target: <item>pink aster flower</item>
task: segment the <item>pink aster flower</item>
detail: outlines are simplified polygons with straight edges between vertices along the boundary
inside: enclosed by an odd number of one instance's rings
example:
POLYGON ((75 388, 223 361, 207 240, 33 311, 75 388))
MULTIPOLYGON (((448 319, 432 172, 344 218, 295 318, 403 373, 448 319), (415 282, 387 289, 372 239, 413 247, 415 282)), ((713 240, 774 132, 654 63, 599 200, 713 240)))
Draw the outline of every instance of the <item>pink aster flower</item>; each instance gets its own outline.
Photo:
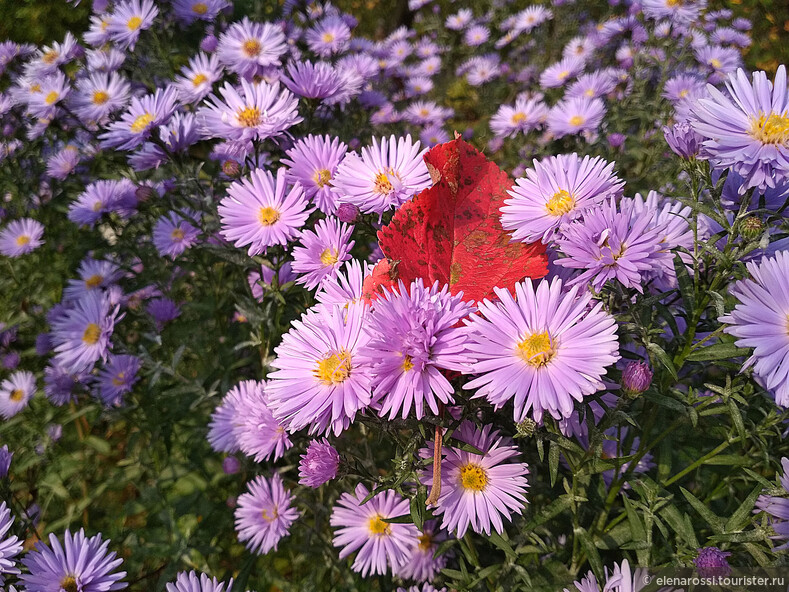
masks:
POLYGON ((334 307, 309 310, 301 319, 293 322, 290 331, 284 335, 281 343, 275 350, 277 357, 271 364, 277 370, 269 375, 269 396, 274 416, 292 432, 308 427, 311 434, 332 432, 338 436, 354 420, 356 413, 371 403, 371 387, 368 369, 363 366, 358 351, 366 344, 368 337, 363 328, 366 321, 367 307, 362 304, 353 304, 346 308, 334 307))
POLYGON ((121 49, 128 49, 133 50, 139 37, 141 31, 150 28, 159 11, 152 0, 126 0, 117 5, 111 15, 107 29, 110 39, 121 49))
POLYGON ((490 121, 490 128, 497 137, 514 137, 519 133, 527 133, 541 126, 547 117, 548 109, 540 97, 533 97, 519 96, 514 105, 502 105, 490 121))
MULTIPOLYGON (((511 462, 519 458, 518 449, 509 438, 499 437, 499 430, 491 432, 492 426, 488 425, 480 429, 470 422, 465 420, 452 436, 458 441, 469 444, 482 453, 477 454, 446 446, 442 449, 445 455, 441 462, 441 493, 433 514, 442 517, 442 527, 450 532, 456 531, 456 537, 462 538, 470 526, 475 533, 491 535, 491 526, 500 534, 504 529, 502 518, 510 521, 513 513, 520 514, 526 502, 525 493, 528 486, 527 477, 529 471, 527 463, 511 462)), ((420 481, 425 484, 433 483, 433 470, 432 465, 420 474, 420 481)), ((422 458, 433 457, 433 442, 428 442, 429 448, 422 449, 418 452, 422 458)))
POLYGON ((107 131, 99 136, 103 148, 117 148, 121 150, 131 150, 141 145, 150 135, 155 128, 167 122, 174 112, 177 106, 177 90, 171 86, 164 89, 157 89, 154 95, 147 95, 141 98, 134 97, 129 108, 118 121, 113 122, 107 127, 107 131))
POLYGON ((23 218, 23 219, 11 221, 0 233, 0 254, 10 257, 17 257, 32 252, 44 243, 42 239, 44 231, 44 226, 40 223, 30 218, 23 218))
POLYGON ((556 278, 550 282, 542 280, 536 286, 530 281, 518 283, 515 288, 517 299, 506 289, 496 288, 497 302, 485 301, 478 305, 480 314, 472 316, 466 323, 469 327, 469 348, 477 357, 469 372, 480 376, 464 385, 464 389, 477 389, 476 397, 484 396, 498 408, 513 398, 514 416, 518 423, 530 412, 533 419, 539 423, 545 411, 558 420, 573 413, 573 403, 604 388, 602 379, 607 367, 619 360, 616 321, 598 303, 590 310, 591 294, 576 287, 563 292, 562 280, 556 278))
POLYGON ((235 526, 240 542, 245 542, 248 550, 261 555, 277 549, 278 542, 287 535, 293 522, 299 518, 299 511, 292 507, 294 497, 284 488, 281 477, 275 472, 269 480, 261 475, 248 483, 248 492, 239 496, 235 513, 235 526))
POLYGON ((198 117, 202 125, 202 134, 204 138, 221 138, 239 141, 260 140, 281 135, 290 127, 303 121, 298 112, 298 100, 288 89, 281 89, 279 82, 271 84, 264 82, 255 84, 242 79, 240 92, 227 82, 220 90, 221 100, 215 93, 206 101, 206 106, 198 110, 198 117))
POLYGON ((235 413, 234 418, 233 433, 240 450, 246 455, 253 458, 257 462, 276 460, 282 457, 287 449, 291 448, 292 444, 283 426, 276 421, 272 413, 266 388, 266 382, 245 381, 239 387, 240 399, 234 406, 235 413))
POLYGON ((413 143, 409 134, 404 138, 382 138, 379 142, 373 137, 371 147, 363 147, 360 156, 353 152, 348 154, 338 167, 334 182, 334 190, 340 201, 356 205, 364 213, 382 213, 389 209, 398 207, 413 196, 432 184, 429 173, 422 157, 427 149, 420 151, 420 142, 413 143))
POLYGON ((178 573, 175 582, 166 584, 166 592, 231 592, 233 581, 232 577, 227 584, 227 588, 225 590, 225 583, 221 583, 215 578, 211 578, 205 574, 198 575, 194 571, 178 573))
POLYGON ((361 351, 362 358, 370 365, 373 376, 374 400, 381 405, 380 415, 394 419, 398 414, 406 419, 413 406, 417 420, 423 418, 425 403, 434 414, 439 414, 438 403, 452 403, 454 388, 440 370, 466 371, 472 359, 468 350, 466 330, 455 326, 475 309, 462 299, 462 294, 451 295, 446 285, 440 288, 437 281, 429 288, 424 287, 421 279, 416 279, 408 290, 401 281, 397 288, 386 292, 377 301, 367 320, 366 328, 371 340, 361 351))
POLYGON ((436 556, 440 543, 448 538, 445 531, 441 530, 436 520, 426 520, 421 531, 413 542, 408 560, 397 570, 396 575, 404 579, 409 579, 417 581, 432 581, 447 564, 448 552, 436 556))
POLYGON ((233 23, 220 38, 217 53, 220 60, 229 70, 247 79, 254 77, 263 67, 279 65, 281 56, 287 51, 286 39, 281 29, 270 23, 255 23, 244 17, 242 21, 233 23))
POLYGON ((306 230, 302 231, 299 244, 294 247, 292 269, 301 276, 295 281, 310 290, 317 287, 327 278, 335 275, 343 263, 351 258, 350 251, 356 242, 350 239, 354 227, 339 222, 334 216, 317 221, 314 231, 306 230))
POLYGON ((299 464, 300 484, 313 488, 317 488, 327 482, 336 478, 340 460, 339 454, 325 437, 321 440, 315 440, 311 441, 306 450, 306 454, 301 455, 301 460, 299 464))
POLYGON ((345 263, 343 269, 327 279, 320 286, 315 296, 320 305, 330 307, 337 305, 344 307, 349 304, 360 302, 362 297, 363 279, 368 275, 370 266, 367 262, 361 262, 355 259, 351 259, 345 263))
POLYGON ((317 207, 326 214, 333 214, 337 206, 336 202, 337 197, 332 190, 332 182, 338 166, 346 154, 347 146, 338 139, 330 136, 315 136, 311 135, 301 138, 287 152, 287 158, 281 159, 281 164, 288 167, 287 180, 292 183, 299 182, 304 189, 306 197, 314 202, 317 207))
POLYGON ((222 225, 221 234, 239 248, 249 245, 248 254, 251 256, 263 253, 269 247, 275 245, 285 245, 298 235, 298 230, 306 221, 311 211, 302 188, 297 182, 288 192, 286 182, 286 169, 278 168, 276 179, 271 172, 260 169, 253 171, 249 178, 231 184, 227 191, 228 195, 219 204, 218 211, 222 225))
POLYGON ((390 490, 377 494, 364 504, 361 503, 369 493, 363 484, 358 484, 353 495, 344 492, 333 509, 329 524, 336 529, 333 541, 334 546, 342 547, 339 556, 341 560, 359 550, 351 568, 365 577, 369 575, 384 575, 390 570, 395 572, 406 563, 413 540, 418 536, 418 531, 413 524, 388 523, 383 520, 409 513, 409 502, 394 491, 390 490))
POLYGON ((516 179, 516 185, 508 192, 511 197, 501 209, 501 221, 503 229, 513 231, 513 239, 529 242, 541 241, 548 244, 560 228, 580 216, 584 210, 601 204, 612 196, 620 197, 625 183, 613 173, 613 165, 598 157, 592 158, 588 156, 581 158, 576 154, 572 154, 552 156, 534 162, 534 167, 527 169, 524 177, 516 179))

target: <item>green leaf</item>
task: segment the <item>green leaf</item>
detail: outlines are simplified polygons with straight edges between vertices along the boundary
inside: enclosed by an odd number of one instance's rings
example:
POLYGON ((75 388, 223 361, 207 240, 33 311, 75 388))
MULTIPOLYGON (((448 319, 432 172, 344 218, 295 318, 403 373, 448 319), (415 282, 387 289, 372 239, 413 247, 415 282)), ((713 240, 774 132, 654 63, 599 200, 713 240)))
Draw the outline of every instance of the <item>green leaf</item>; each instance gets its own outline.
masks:
POLYGON ((723 530, 724 524, 723 520, 712 512, 704 503, 697 499, 694 495, 684 488, 680 487, 682 494, 698 513, 704 518, 706 522, 713 530, 717 534, 721 534, 723 530))
POLYGON ((732 343, 719 343, 711 345, 704 345, 689 353, 685 360, 690 361, 709 361, 729 359, 745 356, 749 353, 750 349, 746 348, 740 348, 732 343))
POLYGON ((84 443, 89 446, 95 450, 100 454, 105 455, 105 456, 110 454, 111 450, 110 444, 106 441, 93 435, 90 435, 85 438, 84 443))
POLYGON ((558 473, 559 455, 560 454, 559 445, 555 441, 551 441, 549 449, 549 467, 551 486, 552 487, 555 485, 558 473))
POLYGON ((578 538, 582 548, 586 554, 591 568, 597 578, 602 580, 604 572, 601 558, 597 549, 587 531, 582 528, 575 529, 575 534, 578 538))
MULTIPOLYGON (((517 559, 517 556, 515 552, 509 542, 494 530, 493 529, 491 536, 487 538, 490 542, 500 549, 505 552, 508 557, 513 560, 517 559)), ((506 531, 504 533, 506 536, 506 531)))
POLYGON ((646 541, 647 537, 645 528, 641 520, 631 502, 626 495, 622 495, 623 503, 624 504, 631 530, 633 541, 646 541))
POLYGON ((540 509, 538 514, 527 523, 523 529, 524 532, 528 532, 532 530, 536 527, 550 520, 571 506, 573 502, 572 496, 565 494, 556 499, 546 506, 540 509))
POLYGON ((412 518, 410 513, 405 515, 397 516, 398 517, 385 518, 381 517, 381 520, 386 523, 397 524, 409 524, 413 523, 412 518))
POLYGON ((690 276, 686 266, 679 254, 675 254, 673 263, 678 283, 680 295, 682 299, 684 309, 689 316, 695 310, 695 298, 693 281, 690 276))
POLYGON ((727 532, 741 531, 743 527, 751 522, 752 511, 758 498, 763 490, 762 485, 757 485, 738 508, 731 516, 724 526, 724 530, 727 532))
POLYGON ((679 379, 673 362, 664 349, 657 344, 652 342, 646 344, 646 349, 654 355, 657 359, 671 374, 674 380, 679 379))

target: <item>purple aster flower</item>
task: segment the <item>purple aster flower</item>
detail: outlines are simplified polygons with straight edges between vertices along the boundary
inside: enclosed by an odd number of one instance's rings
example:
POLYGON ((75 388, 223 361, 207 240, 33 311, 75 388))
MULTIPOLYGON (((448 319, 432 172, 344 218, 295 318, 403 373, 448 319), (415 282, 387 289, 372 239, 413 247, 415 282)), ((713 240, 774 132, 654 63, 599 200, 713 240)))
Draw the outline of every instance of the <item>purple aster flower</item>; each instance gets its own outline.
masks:
POLYGON ((517 301, 507 289, 495 289, 499 301, 495 303, 486 300, 478 305, 481 316, 471 316, 466 322, 469 328, 469 348, 478 358, 467 373, 479 374, 477 378, 464 385, 464 389, 478 389, 475 397, 485 396, 497 408, 513 398, 515 422, 522 421, 530 410, 534 421, 541 422, 544 410, 557 419, 569 416, 573 410, 573 403, 605 387, 601 379, 607 367, 619 359, 616 324, 612 316, 604 311, 600 302, 589 310, 592 294, 576 286, 565 292, 560 278, 550 282, 543 280, 535 287, 530 280, 515 285, 517 301))
POLYGON ((265 460, 272 461, 282 457, 287 449, 291 448, 292 444, 283 426, 276 421, 271 411, 265 383, 259 383, 252 381, 245 381, 239 387, 240 397, 234 405, 233 434, 240 450, 246 455, 254 458, 255 462, 259 463, 265 460))
MULTIPOLYGON (((0 505, 0 585, 4 584, 4 575, 20 575, 20 570, 16 566, 15 557, 22 552, 23 542, 19 540, 17 536, 7 534, 14 521, 14 518, 4 500, 0 505)), ((7 446, 3 447, 7 452, 7 446)))
POLYGON ((198 20, 211 21, 215 20, 220 12, 233 5, 227 0, 173 0, 173 7, 177 19, 183 24, 188 25, 198 20))
POLYGON ((234 23, 220 36, 217 54, 221 62, 229 70, 247 79, 251 79, 265 67, 279 65, 281 56, 287 51, 286 39, 281 29, 270 23, 255 23, 244 17, 242 21, 234 23))
POLYGON ((368 316, 365 328, 371 339, 360 352, 362 360, 370 366, 373 375, 374 399, 381 407, 378 414, 385 416, 388 412, 390 421, 400 414, 405 419, 413 408, 417 419, 421 419, 425 412, 425 403, 434 414, 439 414, 438 401, 445 404, 454 402, 452 395, 455 390, 440 370, 466 371, 472 359, 467 344, 466 330, 455 326, 475 309, 462 299, 462 294, 451 295, 447 286, 440 288, 437 281, 431 288, 425 288, 420 278, 407 287, 401 282, 397 288, 386 292, 376 302, 374 309, 368 316))
POLYGON ((443 124, 445 120, 453 116, 455 111, 450 108, 441 107, 432 101, 414 101, 403 112, 403 118, 407 121, 416 125, 424 125, 432 123, 439 124, 443 124))
MULTIPOLYGON (((757 499, 755 512, 765 511, 772 518, 771 522, 776 535, 771 538, 775 539, 789 541, 789 503, 789 499, 785 497, 780 497, 763 494, 757 499)), ((789 458, 783 457, 781 463, 782 463, 783 473, 780 477, 780 483, 784 490, 789 494, 789 458)), ((773 549, 773 551, 777 551, 789 548, 789 542, 785 543, 773 549)))
POLYGON ((303 121, 298 112, 298 100, 288 89, 281 89, 278 81, 272 84, 264 82, 254 84, 242 79, 241 94, 228 82, 220 89, 221 99, 213 93, 206 103, 198 112, 198 118, 202 127, 201 131, 204 138, 219 138, 243 141, 256 139, 260 140, 281 135, 290 127, 303 121))
POLYGON ((557 88, 565 85, 567 81, 578 76, 583 70, 585 66, 585 60, 576 56, 563 57, 560 61, 547 67, 540 76, 540 86, 544 88, 557 88))
POLYGON ((616 82, 609 73, 600 71, 580 75, 577 80, 569 86, 565 95, 566 98, 579 98, 583 97, 590 98, 596 98, 605 96, 614 91, 616 87, 616 82))
POLYGON ((618 212, 613 196, 611 200, 584 212, 583 221, 575 220, 562 229, 563 236, 557 239, 558 246, 567 258, 557 259, 556 264, 563 267, 585 270, 573 280, 572 284, 591 284, 592 288, 599 291, 608 280, 616 279, 626 287, 642 292, 645 276, 653 269, 656 260, 666 257, 666 252, 661 250, 661 228, 655 227, 650 217, 640 215, 631 207, 618 212))
POLYGON ((23 219, 11 221, 0 233, 0 254, 10 257, 17 257, 32 252, 44 243, 42 239, 44 228, 42 224, 30 218, 23 218, 23 219))
POLYGON ((335 304, 344 307, 352 303, 361 302, 364 277, 369 274, 369 265, 353 258, 345 263, 343 270, 326 279, 320 286, 315 298, 320 304, 331 309, 335 304))
POLYGON ((16 371, 0 383, 0 415, 7 420, 14 416, 25 408, 36 391, 36 386, 35 377, 30 371, 16 371))
POLYGON ((763 191, 789 180, 789 93, 787 89, 786 70, 782 65, 777 72, 774 83, 769 82, 764 72, 754 72, 751 84, 742 70, 729 77, 727 86, 731 99, 712 86, 708 86, 709 98, 700 99, 692 109, 694 118, 690 121, 693 127, 704 139, 705 154, 715 168, 730 168, 747 180, 740 192, 755 186, 763 191))
POLYGON ((220 452, 234 453, 240 449, 236 436, 236 427, 240 423, 244 410, 244 401, 249 397, 248 390, 258 389, 258 382, 249 380, 240 382, 228 391, 219 406, 212 412, 207 439, 213 450, 220 452))
POLYGON ((66 529, 63 546, 54 534, 49 535, 49 546, 41 540, 36 544, 35 551, 27 553, 21 563, 30 571, 20 576, 26 590, 35 590, 41 592, 55 592, 77 590, 87 592, 120 590, 128 585, 120 581, 127 573, 113 571, 123 563, 121 558, 116 559, 116 554, 108 551, 109 541, 103 541, 100 534, 87 539, 83 529, 73 535, 66 529))
POLYGON ((298 235, 298 230, 306 221, 311 211, 300 184, 296 183, 288 193, 286 183, 287 170, 283 167, 277 170, 276 180, 270 171, 255 169, 248 179, 231 184, 227 191, 229 195, 220 202, 218 210, 222 226, 221 234, 239 248, 249 245, 248 254, 251 256, 263 253, 269 247, 275 245, 285 245, 298 235))
POLYGON ((287 75, 281 79, 282 83, 295 94, 302 97, 316 99, 324 99, 336 95, 341 89, 343 85, 343 79, 340 71, 327 62, 318 62, 314 64, 308 60, 301 62, 290 62, 287 67, 287 75))
POLYGON ((497 77, 501 72, 501 67, 498 56, 494 55, 472 57, 468 62, 465 74, 468 83, 473 86, 481 86, 497 77))
POLYGON ((648 389, 652 381, 653 373, 648 364, 641 361, 632 361, 627 364, 622 374, 622 387, 624 392, 629 396, 634 396, 644 392, 648 389))
POLYGON ((464 41, 467 46, 474 47, 481 45, 487 41, 490 36, 490 32, 488 28, 482 25, 474 25, 465 30, 464 35, 463 34, 464 41))
POLYGON ((683 25, 688 25, 698 20, 702 10, 706 7, 706 0, 694 0, 678 2, 675 0, 642 0, 641 5, 645 17, 655 20, 662 20, 667 19, 676 24, 683 25))
POLYGON ((117 148, 121 150, 131 150, 138 147, 149 137, 152 130, 165 123, 171 117, 177 106, 177 90, 171 86, 164 89, 157 89, 155 94, 142 97, 133 97, 129 109, 122 115, 121 119, 108 125, 107 131, 99 135, 102 148, 117 148))
MULTIPOLYGON (((46 46, 38 50, 33 58, 26 65, 26 70, 31 74, 39 76, 55 73, 60 66, 67 63, 72 60, 77 56, 81 49, 78 44, 76 39, 72 33, 68 32, 65 37, 63 43, 54 42, 51 46, 46 46)), ((16 46, 13 51, 14 54, 22 55, 23 51, 21 46, 16 46)))
POLYGON ((205 574, 198 575, 193 571, 190 572, 182 572, 177 575, 175 582, 166 584, 166 588, 167 592, 231 592, 233 581, 232 577, 225 590, 225 583, 221 583, 215 578, 210 578, 205 574))
POLYGON ((773 258, 765 257, 759 262, 747 262, 747 268, 751 277, 735 283, 730 292, 739 302, 730 313, 719 318, 720 322, 729 325, 723 331, 738 338, 735 344, 740 347, 751 347, 755 349, 743 366, 743 370, 753 366, 754 374, 764 383, 764 387, 773 394, 778 405, 789 408, 789 333, 786 328, 789 317, 789 287, 786 282, 789 275, 789 251, 778 251, 773 258))
POLYGON ((519 133, 527 133, 541 126, 547 117, 548 109, 540 97, 536 96, 530 98, 526 96, 519 96, 516 100, 514 106, 502 105, 491 119, 490 128, 497 137, 514 137, 519 133))
POLYGON ((318 488, 323 484, 336 478, 340 460, 337 450, 325 439, 320 440, 314 440, 310 442, 306 450, 306 454, 302 455, 299 467, 300 484, 313 488, 318 488))
POLYGON ((329 15, 306 32, 305 39, 310 50, 320 56, 325 58, 344 51, 347 47, 351 37, 351 30, 341 17, 329 15))
POLYGON ((22 359, 19 353, 14 351, 3 354, 0 358, 0 367, 9 370, 16 369, 22 359))
POLYGON ((533 5, 523 10, 513 16, 510 26, 511 30, 519 33, 524 32, 528 33, 544 22, 553 18, 553 12, 549 9, 539 5, 533 5))
POLYGON ((315 226, 315 230, 306 230, 302 231, 299 244, 294 247, 292 268, 300 277, 295 281, 310 290, 315 289, 328 277, 334 276, 344 262, 351 258, 350 251, 356 242, 350 239, 354 227, 339 222, 336 218, 330 217, 318 221, 315 226))
POLYGON ((373 137, 372 146, 362 148, 360 157, 354 152, 347 155, 338 167, 334 180, 334 191, 338 194, 340 201, 354 204, 364 213, 382 213, 389 209, 398 207, 414 195, 432 184, 429 173, 423 159, 426 149, 420 152, 420 142, 413 143, 409 134, 404 138, 381 138, 380 143, 373 137))
POLYGON ((293 522, 299 518, 299 512, 291 506, 295 498, 284 487, 278 474, 274 473, 270 480, 261 475, 248 483, 248 492, 239 496, 235 513, 235 526, 239 541, 244 542, 249 550, 261 555, 277 549, 278 541, 289 533, 289 529, 293 522))
POLYGON ((726 48, 715 45, 706 45, 695 49, 695 56, 699 63, 706 66, 708 74, 708 82, 712 84, 717 84, 725 80, 732 75, 737 70, 742 67, 742 53, 736 48, 726 48))
POLYGON ((98 393, 105 406, 120 406, 124 395, 130 392, 139 378, 137 374, 142 364, 140 358, 132 355, 111 355, 108 361, 99 373, 97 381, 98 393))
MULTIPOLYGON (((442 527, 450 532, 456 531, 456 537, 462 538, 470 526, 475 533, 491 535, 491 526, 500 534, 504 529, 502 517, 510 521, 513 512, 519 514, 526 503, 525 492, 528 485, 526 476, 529 472, 528 464, 519 462, 504 462, 519 458, 518 450, 509 438, 499 437, 499 430, 491 432, 492 426, 488 425, 480 429, 465 420, 454 433, 453 438, 463 443, 469 444, 482 453, 478 454, 447 446, 443 447, 444 457, 441 462, 441 493, 433 514, 442 516, 442 527)), ((420 474, 420 481, 426 485, 433 482, 433 468, 430 466, 420 474)), ((433 456, 433 441, 419 451, 420 457, 428 458, 433 456)))
POLYGON ((200 230, 193 225, 194 219, 190 220, 173 212, 158 219, 153 229, 153 243, 161 257, 168 256, 174 260, 187 249, 197 243, 200 230))
POLYGON ((369 338, 364 330, 368 308, 361 304, 352 304, 346 308, 334 307, 309 310, 301 319, 292 323, 291 330, 283 336, 282 342, 275 350, 277 357, 271 364, 277 370, 270 375, 269 396, 275 417, 286 425, 291 433, 309 426, 311 434, 332 432, 337 436, 350 425, 358 411, 368 406, 371 401, 371 387, 369 373, 363 365, 358 354, 369 338))
POLYGON ((55 74, 48 76, 41 81, 39 85, 40 90, 32 94, 28 97, 28 112, 41 120, 51 120, 58 114, 58 105, 70 94, 71 88, 64 74, 58 71, 55 74))
POLYGON ((83 38, 86 43, 96 48, 103 46, 109 42, 109 33, 108 29, 110 21, 111 14, 106 13, 104 14, 95 14, 90 17, 90 25, 87 31, 83 34, 83 38))
POLYGON ((434 87, 434 83, 429 77, 423 76, 415 76, 406 80, 406 92, 408 97, 411 97, 423 95, 431 91, 434 87))
POLYGON ((141 31, 150 28, 159 11, 152 0, 125 0, 116 5, 109 19, 107 30, 110 40, 116 43, 119 48, 133 50, 139 37, 141 31))
POLYGON ((582 215, 584 211, 600 205, 612 197, 620 197, 625 183, 613 173, 614 163, 609 163, 599 157, 580 157, 575 153, 548 157, 540 161, 534 161, 534 167, 526 170, 525 177, 516 179, 516 184, 508 193, 511 197, 501 209, 501 221, 503 229, 513 231, 513 239, 529 242, 541 241, 547 245, 561 229, 582 215))
POLYGON ((448 558, 446 553, 436 556, 437 551, 440 543, 447 539, 446 533, 439 528, 438 521, 434 520, 426 520, 423 525, 422 530, 412 544, 411 551, 407 561, 397 570, 396 575, 401 578, 419 581, 432 581, 446 565, 448 558))
POLYGON ((114 72, 121 68, 125 61, 126 57, 126 53, 113 48, 98 50, 89 50, 86 54, 86 59, 89 70, 97 72, 114 72))
POLYGON ((216 36, 211 32, 209 32, 204 36, 199 45, 200 50, 207 53, 214 53, 218 47, 219 42, 216 36))
POLYGON ((685 159, 695 158, 699 153, 704 138, 695 131, 689 122, 684 121, 675 124, 671 127, 662 127, 666 141, 673 152, 685 159))
POLYGON ((441 125, 429 125, 424 128, 420 134, 420 142, 428 146, 433 146, 450 141, 450 136, 441 125))
POLYGON ((83 193, 69 205, 68 219, 76 224, 92 226, 101 218, 103 214, 119 209, 120 204, 130 204, 134 197, 135 185, 128 179, 121 180, 99 180, 88 185, 83 193))
POLYGON ((103 123, 111 113, 126 106, 129 99, 130 86, 127 80, 115 72, 107 73, 95 72, 77 82, 76 91, 72 98, 72 105, 75 113, 83 121, 87 123, 103 123))
POLYGON ((73 145, 68 145, 50 157, 47 162, 47 175, 55 179, 64 180, 74 171, 80 160, 80 156, 78 148, 73 145))
POLYGON ((287 158, 281 159, 281 164, 287 166, 287 180, 291 183, 299 182, 304 189, 306 197, 314 202, 317 207, 326 214, 333 214, 337 207, 336 201, 337 197, 332 190, 332 182, 338 166, 346 154, 347 146, 338 139, 330 136, 315 136, 311 135, 301 138, 286 152, 287 158))
POLYGON ((387 523, 383 520, 409 513, 409 501, 400 497, 393 489, 377 494, 364 504, 361 502, 368 496, 368 490, 364 485, 358 484, 353 495, 344 492, 333 509, 329 524, 335 528, 334 546, 342 548, 338 557, 342 559, 359 550, 351 568, 365 577, 369 575, 384 575, 391 569, 394 573, 407 562, 412 542, 419 534, 414 524, 387 523))
MULTIPOLYGON (((610 575, 607 566, 605 570, 606 580, 603 584, 602 590, 606 592, 636 592, 646 587, 650 580, 647 568, 637 568, 632 572, 627 559, 620 564, 614 564, 614 568, 610 575)), ((589 571, 582 580, 574 582, 574 592, 600 592, 601 588, 593 572, 589 571)), ((659 592, 683 592, 674 588, 664 587, 659 589, 659 592)), ((563 592, 572 592, 565 588, 563 592)))
POLYGON ((564 99, 551 108, 546 119, 548 130, 558 138, 571 134, 590 133, 595 133, 599 127, 605 113, 604 103, 598 98, 590 99, 586 97, 564 99))
POLYGON ((57 364, 49 364, 44 371, 44 393, 51 403, 57 406, 62 406, 76 400, 78 394, 86 391, 86 384, 92 377, 88 372, 81 372, 74 374, 70 373, 57 364))
POLYGON ((116 264, 110 261, 104 260, 98 260, 88 257, 81 262, 77 272, 80 280, 70 279, 63 293, 63 302, 68 302, 79 299, 89 292, 98 290, 99 291, 108 289, 118 281, 122 276, 122 272, 116 264))
POLYGON ((211 92, 213 84, 222 77, 223 70, 216 55, 207 55, 202 52, 190 59, 188 64, 181 69, 181 75, 175 78, 174 85, 178 92, 179 100, 184 104, 195 103, 203 99, 211 92))
POLYGON ((64 315, 52 322, 52 340, 55 345, 55 362, 71 373, 76 373, 90 368, 97 360, 106 358, 110 345, 110 340, 118 314, 118 306, 113 307, 105 295, 96 291, 92 291, 75 301, 73 308, 66 311, 64 315))
POLYGON ((445 22, 445 28, 452 30, 462 30, 473 20, 473 11, 469 8, 462 8, 458 13, 448 16, 445 22))
POLYGON ((713 546, 697 549, 698 555, 693 561, 699 575, 706 578, 713 577, 724 577, 730 574, 731 570, 726 557, 732 556, 730 552, 724 552, 713 546))
POLYGON ((162 331, 166 324, 174 320, 179 317, 181 313, 180 309, 176 303, 170 299, 165 297, 151 299, 146 306, 146 310, 154 320, 158 331, 162 331))
POLYGON ((12 461, 14 453, 9 451, 8 447, 9 446, 5 445, 0 448, 0 479, 5 479, 8 475, 10 469, 10 465, 12 461))

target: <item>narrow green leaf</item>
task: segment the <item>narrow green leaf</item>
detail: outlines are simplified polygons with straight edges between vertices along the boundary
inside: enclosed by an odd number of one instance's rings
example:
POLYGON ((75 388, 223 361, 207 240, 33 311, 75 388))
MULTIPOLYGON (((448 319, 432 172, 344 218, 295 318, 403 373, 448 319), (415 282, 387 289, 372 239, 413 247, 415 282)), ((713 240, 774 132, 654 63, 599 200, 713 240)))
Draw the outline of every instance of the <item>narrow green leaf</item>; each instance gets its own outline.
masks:
POLYGON ((558 473, 559 457, 560 453, 558 444, 554 441, 551 441, 549 449, 549 467, 551 487, 555 485, 558 473))
POLYGON ((680 487, 681 492, 686 499, 702 517, 713 530, 717 534, 721 534, 723 530, 724 524, 723 520, 712 512, 704 503, 697 499, 694 495, 684 488, 680 487))
POLYGON ((598 551, 587 531, 582 528, 575 529, 575 534, 579 539, 580 544, 587 556, 591 568, 597 578, 602 580, 604 574, 602 561, 598 551))
POLYGON ((752 511, 755 505, 757 499, 763 490, 762 485, 757 485, 738 508, 731 516, 724 526, 725 532, 730 532, 741 531, 741 529, 751 522, 752 511))
POLYGON ((646 349, 654 355, 657 359, 670 373, 676 381, 678 377, 674 364, 671 359, 662 347, 655 343, 651 342, 646 345, 646 349))
POLYGON ((729 359, 745 356, 749 353, 750 349, 746 348, 740 348, 732 343, 718 343, 711 345, 705 345, 689 353, 685 360, 690 361, 709 361, 729 359))
POLYGON ((494 530, 491 535, 488 539, 490 542, 503 551, 511 559, 515 560, 517 556, 510 543, 506 540, 494 530))

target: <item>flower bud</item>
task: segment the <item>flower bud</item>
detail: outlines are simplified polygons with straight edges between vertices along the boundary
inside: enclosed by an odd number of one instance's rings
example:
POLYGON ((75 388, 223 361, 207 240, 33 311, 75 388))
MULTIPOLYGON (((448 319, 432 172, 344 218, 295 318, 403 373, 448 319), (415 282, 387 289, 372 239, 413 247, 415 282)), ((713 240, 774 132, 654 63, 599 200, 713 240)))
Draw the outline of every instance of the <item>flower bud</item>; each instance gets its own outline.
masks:
POLYGON ((207 53, 213 53, 217 49, 218 43, 216 36, 212 34, 208 34, 201 40, 200 45, 201 50, 207 53))
POLYGON ((241 465, 239 460, 234 456, 228 456, 223 460, 222 467, 225 474, 230 475, 238 473, 240 469, 241 465))
POLYGON ((340 204, 336 212, 336 216, 341 222, 348 223, 352 223, 356 221, 359 213, 359 209, 355 205, 348 203, 340 204))
POLYGON ((145 202, 150 199, 154 196, 155 190, 151 187, 147 185, 141 185, 136 188, 135 192, 135 196, 140 203, 145 202))
POLYGON ((742 237, 748 240, 755 240, 759 238, 764 231, 764 225, 760 219, 756 217, 748 217, 740 222, 739 231, 742 237))
POLYGON ((222 165, 222 169, 223 173, 229 177, 233 178, 238 176, 241 169, 240 165, 237 161, 231 159, 225 160, 222 165))
POLYGON ((533 420, 529 418, 524 419, 516 425, 517 435, 521 437, 529 437, 533 436, 535 432, 537 427, 537 423, 533 420))
POLYGON ((653 377, 653 373, 647 364, 643 362, 634 362, 630 361, 626 367, 622 375, 622 380, 621 384, 626 395, 632 398, 642 393, 648 389, 651 383, 653 377))
POLYGON ((688 122, 684 121, 673 125, 673 127, 664 127, 663 129, 666 141, 673 152, 685 159, 689 159, 698 155, 703 139, 700 135, 696 133, 688 122))
POLYGON ((705 577, 711 577, 715 576, 722 577, 728 575, 731 570, 726 558, 730 556, 731 552, 724 552, 716 547, 712 546, 698 549, 698 554, 694 561, 694 563, 700 576, 705 577))

